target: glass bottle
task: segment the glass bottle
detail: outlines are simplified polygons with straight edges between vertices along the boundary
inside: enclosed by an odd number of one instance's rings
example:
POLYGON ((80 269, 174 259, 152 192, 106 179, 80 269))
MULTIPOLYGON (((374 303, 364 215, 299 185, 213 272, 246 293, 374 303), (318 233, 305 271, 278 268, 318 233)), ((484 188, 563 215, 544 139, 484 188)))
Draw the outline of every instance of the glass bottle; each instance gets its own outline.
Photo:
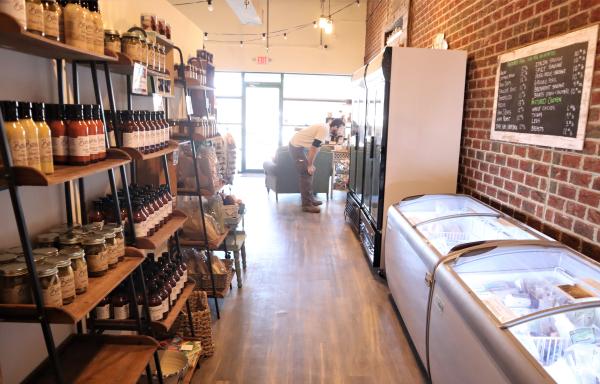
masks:
POLYGON ((97 200, 93 202, 93 207, 88 214, 88 222, 92 223, 99 222, 104 222, 105 220, 103 212, 104 212, 103 201, 101 200, 97 200))
POLYGON ((81 5, 80 0, 68 0, 63 12, 65 36, 65 43, 80 49, 87 50, 87 14, 81 5))
POLYGON ((67 121, 67 126, 69 155, 69 159, 68 161, 70 165, 86 165, 90 163, 90 147, 88 133, 88 127, 83 118, 83 105, 66 105, 67 121))
POLYGON ((166 289, 165 288, 158 285, 158 293, 162 301, 163 314, 163 318, 167 318, 170 309, 169 300, 169 295, 166 289))
POLYGON ((130 304, 128 296, 125 293, 124 285, 122 283, 113 294, 111 298, 111 303, 113 315, 113 319, 118 320, 124 320, 129 318, 130 314, 130 304))
POLYGON ((53 162, 56 164, 67 164, 68 160, 68 143, 67 128, 63 120, 64 111, 64 107, 58 104, 46 104, 46 118, 51 131, 53 162))
POLYGON ((12 162, 14 166, 27 166, 27 138, 26 131, 22 124, 18 120, 18 103, 15 101, 2 101, 0 104, 4 121, 4 128, 6 132, 11 154, 12 162))
POLYGON ((150 315, 152 321, 159 321, 163 319, 164 311, 163 302, 156 284, 152 284, 149 288, 150 288, 150 292, 148 300, 148 304, 150 315))
POLYGON ((94 122, 96 126, 96 136, 98 151, 98 160, 101 161, 107 158, 106 148, 106 143, 105 130, 103 122, 102 122, 100 106, 98 105, 92 105, 92 117, 94 122))
POLYGON ((104 36, 103 21, 102 16, 99 10, 98 0, 88 0, 90 15, 93 27, 92 33, 93 37, 94 47, 93 51, 100 55, 104 55, 104 36))
POLYGON ((18 111, 19 121, 25 129, 27 137, 27 165, 41 171, 39 136, 38 127, 31 118, 31 110, 32 106, 30 102, 19 102, 18 107, 18 111))
POLYGON ((99 302, 94 311, 96 321, 97 320, 105 320, 110 319, 110 297, 106 296, 99 302))
POLYGON ((170 125, 166 119, 164 110, 163 112, 162 110, 160 113, 159 111, 159 118, 165 130, 164 135, 164 139, 167 143, 170 139, 170 132, 171 128, 170 125))
POLYGON ((148 232, 146 228, 146 224, 147 218, 143 211, 142 205, 138 199, 132 203, 133 214, 134 226, 136 237, 145 237, 148 232))
POLYGON ((139 151, 145 154, 149 153, 147 130, 140 118, 140 111, 132 111, 132 122, 136 127, 139 137, 138 147, 139 151))
POLYGON ((42 0, 43 7, 44 27, 44 36, 49 39, 59 41, 60 39, 60 29, 59 25, 62 12, 62 9, 58 3, 54 0, 42 0))
POLYGON ((121 111, 121 120, 123 124, 121 126, 123 137, 122 143, 123 147, 127 147, 136 149, 140 150, 140 134, 138 126, 133 119, 133 111, 121 111))
POLYGON ((54 173, 54 169, 52 147, 52 139, 51 130, 45 120, 45 112, 43 103, 33 103, 33 119, 38 127, 38 133, 40 153, 40 159, 42 172, 46 174, 50 174, 54 173))
POLYGON ((83 118, 88 130, 88 136, 90 152, 90 162, 94 163, 99 160, 98 135, 97 131, 97 127, 93 119, 92 112, 92 105, 83 105, 83 118))
POLYGON ((27 30, 36 34, 44 36, 44 9, 41 0, 25 0, 26 10, 27 30))
POLYGON ((106 111, 105 109, 104 114, 106 121, 106 129, 108 133, 109 143, 110 147, 117 147, 115 132, 113 124, 113 115, 112 111, 106 111))
POLYGON ((82 244, 84 248, 86 260, 88 265, 88 272, 89 276, 96 277, 102 276, 106 274, 108 270, 108 262, 105 238, 101 236, 91 235, 83 238, 82 240, 82 244))
POLYGON ((146 197, 142 197, 143 207, 146 211, 147 213, 148 222, 147 224, 148 236, 152 236, 155 233, 156 229, 156 217, 153 205, 151 203, 150 199, 146 197))

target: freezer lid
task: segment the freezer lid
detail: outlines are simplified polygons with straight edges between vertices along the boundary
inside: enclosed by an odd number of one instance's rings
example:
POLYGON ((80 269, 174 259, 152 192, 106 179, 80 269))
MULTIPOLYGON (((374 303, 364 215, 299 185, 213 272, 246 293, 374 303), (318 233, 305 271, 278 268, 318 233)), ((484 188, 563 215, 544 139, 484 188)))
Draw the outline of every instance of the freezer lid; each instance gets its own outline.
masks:
POLYGON ((558 384, 576 383, 600 383, 600 306, 572 310, 537 318, 511 327, 507 330, 521 345, 558 384))
POLYGON ((498 214, 498 212, 475 199, 469 196, 463 195, 440 194, 436 195, 424 195, 407 198, 400 202, 396 206, 399 211, 413 226, 426 221, 454 215, 479 213, 480 214, 498 214))
POLYGON ((459 256, 446 261, 449 268, 470 293, 477 298, 480 304, 488 310, 499 323, 504 324, 526 318, 555 309, 566 309, 591 303, 600 303, 600 264, 564 246, 547 242, 520 244, 516 243, 505 245, 498 241, 494 246, 482 247, 476 250, 467 250, 459 256))
POLYGON ((458 247, 467 244, 498 240, 538 240, 542 238, 527 227, 520 223, 504 216, 489 216, 478 214, 474 214, 469 216, 453 216, 433 221, 428 221, 416 225, 417 231, 426 239, 430 246, 434 248, 442 255, 447 255, 458 247))

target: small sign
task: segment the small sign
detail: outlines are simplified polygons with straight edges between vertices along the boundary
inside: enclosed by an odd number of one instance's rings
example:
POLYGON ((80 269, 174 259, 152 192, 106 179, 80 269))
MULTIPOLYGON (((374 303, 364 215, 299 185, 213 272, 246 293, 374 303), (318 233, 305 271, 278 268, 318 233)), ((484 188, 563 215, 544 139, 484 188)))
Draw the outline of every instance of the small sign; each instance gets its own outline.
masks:
POLYGON ((256 63, 260 65, 264 65, 268 64, 269 60, 270 59, 266 56, 257 56, 256 59, 256 63))
POLYGON ((138 63, 134 63, 132 81, 132 93, 137 94, 144 95, 148 95, 148 82, 147 78, 148 74, 146 67, 138 63))
POLYGON ((189 115, 193 115, 193 111, 192 102, 191 96, 187 95, 189 96, 186 96, 186 100, 187 114, 189 115))

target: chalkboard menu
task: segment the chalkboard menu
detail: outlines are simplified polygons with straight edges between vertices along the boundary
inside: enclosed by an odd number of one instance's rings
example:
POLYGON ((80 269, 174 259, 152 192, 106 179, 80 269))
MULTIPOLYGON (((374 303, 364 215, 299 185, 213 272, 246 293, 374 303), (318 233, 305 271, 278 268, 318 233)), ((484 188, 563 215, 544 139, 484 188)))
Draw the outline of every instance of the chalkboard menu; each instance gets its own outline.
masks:
POLYGON ((499 57, 494 105, 493 126, 491 138, 497 140, 544 145, 561 148, 582 149, 586 126, 598 28, 594 26, 520 49, 503 55, 499 57))

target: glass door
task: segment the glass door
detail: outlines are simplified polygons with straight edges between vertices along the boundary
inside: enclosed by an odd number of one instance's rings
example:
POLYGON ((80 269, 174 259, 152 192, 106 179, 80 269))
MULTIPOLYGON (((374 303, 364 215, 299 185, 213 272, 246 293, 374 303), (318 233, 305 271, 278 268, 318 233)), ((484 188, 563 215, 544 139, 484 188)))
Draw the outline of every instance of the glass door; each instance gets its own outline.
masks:
POLYGON ((245 99, 244 106, 244 121, 242 171, 262 171, 264 161, 272 158, 275 154, 278 147, 281 143, 281 115, 280 111, 281 107, 281 87, 279 84, 246 82, 244 86, 245 99))
POLYGON ((380 196, 382 172, 382 150, 384 115, 385 91, 385 81, 382 79, 374 85, 375 90, 374 105, 375 115, 373 121, 373 139, 372 148, 373 152, 371 155, 372 159, 371 184, 371 193, 370 206, 367 207, 373 220, 377 223, 380 203, 380 196))

